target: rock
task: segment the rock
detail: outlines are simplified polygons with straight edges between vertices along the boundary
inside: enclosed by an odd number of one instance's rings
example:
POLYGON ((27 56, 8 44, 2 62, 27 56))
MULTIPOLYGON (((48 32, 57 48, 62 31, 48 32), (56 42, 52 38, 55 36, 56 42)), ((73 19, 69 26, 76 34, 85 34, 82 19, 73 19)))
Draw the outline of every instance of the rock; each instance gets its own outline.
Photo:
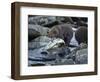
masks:
POLYGON ((56 55, 56 59, 60 59, 65 58, 66 55, 69 55, 70 51, 68 47, 64 46, 57 48, 54 49, 54 48, 47 51, 51 54, 56 55))
POLYGON ((28 53, 29 65, 35 66, 33 65, 37 66, 40 65, 44 65, 45 62, 45 65, 52 65, 57 64, 55 62, 57 58, 62 59, 66 56, 64 55, 68 55, 70 52, 70 51, 68 47, 64 45, 65 44, 63 40, 58 38, 52 38, 54 39, 49 38, 46 36, 41 36, 35 39, 30 42, 29 43, 28 48, 29 46, 28 50, 29 49, 28 53), (63 46, 62 44, 63 43, 63 46))
POLYGON ((63 24, 63 23, 67 23, 74 24, 74 23, 71 17, 57 16, 32 16, 34 17, 31 16, 28 18, 29 24, 39 25, 51 28, 52 27, 56 25, 63 24))
POLYGON ((66 46, 65 48, 63 47, 64 48, 52 49, 52 51, 47 51, 42 48, 31 50, 30 49, 28 53, 29 65, 34 66, 35 65, 36 66, 41 65, 39 66, 48 65, 65 65, 74 64, 74 63, 73 59, 69 58, 70 59, 66 59, 65 56, 69 54, 69 50, 66 46), (61 54, 63 55, 58 55, 61 54))
POLYGON ((28 44, 28 48, 30 49, 34 49, 44 47, 51 41, 51 38, 50 38, 46 36, 40 36, 30 42, 28 44))
POLYGON ((67 46, 63 46, 59 48, 58 49, 58 56, 62 58, 63 58, 67 55, 69 55, 70 51, 70 50, 67 46))
POLYGON ((40 36, 40 33, 37 31, 33 29, 29 28, 28 31, 28 41, 30 41, 39 36, 40 36))
POLYGON ((85 22, 81 20, 77 22, 78 27, 81 26, 89 27, 87 26, 89 25, 85 22))
POLYGON ((73 24, 74 22, 71 17, 69 17, 57 16, 56 19, 60 25, 61 24, 66 23, 73 24))
POLYGON ((74 61, 71 59, 65 59, 67 60, 63 60, 62 65, 69 65, 74 64, 74 61))
POLYGON ((61 60, 57 59, 54 65, 70 65, 74 64, 74 61, 71 59, 59 59, 61 60))
POLYGON ((68 55, 69 55, 70 51, 68 47, 64 46, 57 48, 48 50, 49 53, 56 56, 56 59, 54 64, 52 65, 65 65, 63 64, 68 65, 66 64, 65 63, 64 61, 66 60, 65 56, 68 55))
POLYGON ((89 46, 85 43, 81 43, 79 46, 80 49, 83 49, 88 47, 89 46))
POLYGON ((29 16, 28 19, 28 23, 31 24, 40 25, 38 24, 39 22, 41 17, 44 17, 42 16, 29 16))
POLYGON ((54 58, 54 56, 50 56, 49 52, 45 50, 44 50, 42 48, 36 49, 33 51, 30 52, 34 54, 30 54, 32 57, 33 55, 33 59, 34 57, 39 58, 50 58, 48 59, 54 58), (44 54, 43 52, 47 53, 48 54, 44 54), (33 53, 34 51, 35 53, 33 53))
MULTIPOLYGON (((77 52, 81 51, 81 50, 87 49, 87 44, 84 43, 81 43, 79 46, 72 48, 71 47, 69 48, 70 49, 71 53, 69 53, 69 55, 66 56, 66 59, 73 59, 73 61, 76 61, 76 57, 78 57, 76 56, 77 52)), ((80 54, 81 55, 82 53, 80 54)), ((86 52, 87 53, 87 52, 86 52)), ((88 55, 88 54, 87 54, 88 55)))
POLYGON ((39 36, 39 37, 31 41, 38 42, 46 42, 47 43, 51 41, 53 39, 48 37, 48 36, 39 36))
POLYGON ((48 64, 49 61, 49 65, 51 61, 51 64, 54 63, 54 62, 56 58, 56 56, 51 54, 48 53, 50 52, 42 50, 42 48, 38 48, 40 49, 29 50, 28 53, 28 57, 29 63, 28 61, 29 64, 27 65, 33 65, 40 64, 44 65, 42 64, 48 64), (46 53, 46 54, 45 55, 45 53, 46 53))
POLYGON ((58 21, 56 21, 43 25, 44 26, 49 28, 53 28, 52 27, 59 24, 58 21))
POLYGON ((32 29, 40 33, 40 35, 45 36, 46 36, 49 30, 49 28, 38 25, 30 24, 28 25, 28 29, 31 29, 32 31, 32 29))
POLYGON ((29 60, 28 61, 28 66, 44 66, 46 64, 44 62, 40 62, 29 60))
POLYGON ((41 25, 42 26, 51 27, 56 24, 56 17, 54 16, 36 16, 32 17, 32 16, 28 18, 29 25, 30 24, 41 25))
POLYGON ((46 19, 44 24, 42 24, 42 26, 49 27, 50 28, 55 25, 59 24, 58 23, 55 16, 48 16, 44 18, 46 19))
POLYGON ((35 64, 31 64, 31 66, 45 66, 45 63, 37 63, 35 64))
POLYGON ((64 45, 65 45, 65 43, 62 39, 58 38, 53 38, 53 39, 46 36, 41 36, 39 37, 38 37, 30 42, 28 44, 28 48, 30 49, 41 48, 41 47, 45 50, 47 50, 60 47, 64 45))
POLYGON ((87 64, 88 62, 88 50, 86 49, 81 49, 83 50, 78 50, 76 54, 76 61, 75 59, 76 64, 87 64))
POLYGON ((63 46, 61 45, 65 45, 65 44, 64 40, 63 40, 59 38, 53 38, 53 40, 52 40, 43 48, 47 50, 57 48, 63 46))
POLYGON ((29 42, 28 45, 28 49, 31 50, 38 48, 44 47, 48 44, 45 42, 29 42))
POLYGON ((75 26, 76 24, 76 28, 82 26, 88 27, 86 26, 88 26, 87 21, 88 23, 88 18, 84 17, 71 17, 74 22, 75 26))

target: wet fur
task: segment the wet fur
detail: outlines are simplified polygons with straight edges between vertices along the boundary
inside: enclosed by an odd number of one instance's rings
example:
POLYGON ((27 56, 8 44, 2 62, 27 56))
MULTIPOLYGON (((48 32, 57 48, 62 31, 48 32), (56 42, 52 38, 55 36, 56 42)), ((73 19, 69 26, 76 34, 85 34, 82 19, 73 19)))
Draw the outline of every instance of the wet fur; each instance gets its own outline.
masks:
POLYGON ((60 24, 62 25, 57 25, 51 28, 52 29, 48 32, 48 36, 52 38, 54 38, 54 37, 63 39, 68 46, 70 42, 70 41, 73 36, 73 32, 72 27, 70 24, 60 24))
POLYGON ((83 43, 87 43, 88 41, 88 31, 87 27, 82 26, 84 27, 79 27, 77 31, 75 33, 75 37, 78 42, 78 44, 83 43))

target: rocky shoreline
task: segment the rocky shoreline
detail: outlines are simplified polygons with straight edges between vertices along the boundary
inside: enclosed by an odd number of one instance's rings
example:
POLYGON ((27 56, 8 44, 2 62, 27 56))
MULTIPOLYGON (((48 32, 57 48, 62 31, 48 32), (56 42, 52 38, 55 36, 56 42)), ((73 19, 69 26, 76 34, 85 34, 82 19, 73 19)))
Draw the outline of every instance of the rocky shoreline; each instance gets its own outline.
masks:
POLYGON ((88 44, 83 42, 83 43, 78 44, 78 43, 75 39, 75 31, 78 29, 79 25, 83 26, 87 26, 87 22, 86 18, 76 18, 77 20, 76 19, 75 21, 75 17, 59 17, 53 16, 55 17, 51 16, 29 16, 28 19, 28 66, 44 66, 51 65, 49 66, 54 65, 68 65, 83 64, 87 64, 88 62, 88 44), (64 40, 60 38, 52 38, 48 37, 48 31, 54 26, 59 24, 63 24, 65 23, 70 24, 73 30, 73 36, 70 42, 70 43, 69 47, 68 44, 67 46, 64 40))

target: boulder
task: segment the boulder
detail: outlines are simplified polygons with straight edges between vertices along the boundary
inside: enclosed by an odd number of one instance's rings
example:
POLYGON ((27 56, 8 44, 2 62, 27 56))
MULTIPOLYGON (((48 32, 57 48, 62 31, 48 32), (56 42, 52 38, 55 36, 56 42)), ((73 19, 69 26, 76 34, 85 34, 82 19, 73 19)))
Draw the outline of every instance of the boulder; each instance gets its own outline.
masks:
POLYGON ((65 59, 64 61, 63 59, 62 65, 69 65, 74 64, 74 61, 71 59, 65 59))
POLYGON ((57 59, 54 65, 70 65, 74 64, 74 61, 71 59, 57 59))
POLYGON ((49 54, 49 52, 45 50, 45 51, 41 49, 43 48, 38 48, 40 49, 29 50, 28 53, 28 62, 29 60, 28 65, 31 66, 35 66, 48 65, 49 64, 50 66, 53 62, 54 64, 54 62, 56 58, 56 56, 51 54, 49 54))
POLYGON ((28 32, 28 41, 34 40, 33 39, 38 37, 39 35, 40 37, 40 33, 37 31, 33 29, 30 29, 29 27, 28 32))
POLYGON ((57 16, 30 16, 28 19, 28 23, 30 24, 39 25, 51 28, 52 27, 59 24, 67 23, 74 24, 74 23, 71 17, 57 16))
MULTIPOLYGON (((79 46, 73 48, 69 48, 70 49, 71 53, 69 53, 69 55, 66 56, 66 59, 73 59, 74 62, 75 62, 75 64, 79 64, 79 61, 83 61, 83 59, 85 59, 86 56, 88 56, 87 49, 88 47, 87 47, 87 44, 84 43, 81 43, 79 46), (78 59, 80 56, 84 56, 82 60, 82 57, 80 59, 78 59), (86 52, 84 51, 85 48, 86 52), (85 53, 83 54, 83 53, 85 53), (80 60, 78 61, 78 60, 80 60), (85 55, 84 55, 85 54, 85 55)), ((86 61, 87 62, 87 61, 86 61)), ((84 63, 85 63, 85 62, 84 63)))
POLYGON ((48 50, 60 47, 64 45, 65 45, 65 43, 63 39, 58 38, 55 38, 51 39, 51 40, 44 48, 44 49, 48 50))
POLYGON ((45 50, 48 50, 58 48, 65 45, 65 43, 62 39, 58 38, 50 38, 46 36, 41 36, 37 37, 37 38, 33 40, 28 43, 28 47, 29 49, 42 48, 45 50))
POLYGON ((40 36, 36 38, 35 39, 28 43, 28 48, 30 49, 34 49, 44 47, 51 41, 51 38, 50 38, 46 36, 40 36))
POLYGON ((28 23, 31 24, 44 26, 49 27, 51 27, 56 24, 56 17, 54 16, 33 16, 32 18, 32 16, 28 18, 28 23))
POLYGON ((31 41, 38 42, 46 42, 47 43, 51 41, 52 39, 47 36, 39 36, 39 37, 31 41))
POLYGON ((43 36, 47 35, 47 34, 50 29, 46 27, 41 26, 39 25, 29 24, 28 27, 28 29, 32 29, 40 33, 40 35, 44 35, 43 36))
POLYGON ((69 17, 57 16, 56 19, 57 20, 59 24, 67 23, 72 24, 74 24, 74 22, 71 17, 69 17))
POLYGON ((81 49, 83 50, 79 50, 76 52, 76 56, 75 63, 78 64, 87 64, 88 62, 88 50, 86 49, 81 49))

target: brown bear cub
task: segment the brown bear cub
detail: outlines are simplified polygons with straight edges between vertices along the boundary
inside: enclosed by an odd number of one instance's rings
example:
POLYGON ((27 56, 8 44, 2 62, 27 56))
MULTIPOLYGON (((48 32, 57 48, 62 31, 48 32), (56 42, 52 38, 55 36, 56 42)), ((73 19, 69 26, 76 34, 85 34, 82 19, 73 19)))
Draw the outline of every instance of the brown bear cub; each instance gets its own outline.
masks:
POLYGON ((48 31, 48 36, 52 38, 56 37, 54 38, 60 38, 64 40, 67 46, 68 44, 69 46, 70 41, 73 36, 73 32, 72 27, 70 24, 60 24, 62 25, 57 25, 53 26, 49 32, 48 31))
POLYGON ((88 41, 88 32, 87 27, 82 26, 80 27, 79 27, 75 33, 75 37, 78 42, 78 44, 83 43, 87 43, 88 41))

